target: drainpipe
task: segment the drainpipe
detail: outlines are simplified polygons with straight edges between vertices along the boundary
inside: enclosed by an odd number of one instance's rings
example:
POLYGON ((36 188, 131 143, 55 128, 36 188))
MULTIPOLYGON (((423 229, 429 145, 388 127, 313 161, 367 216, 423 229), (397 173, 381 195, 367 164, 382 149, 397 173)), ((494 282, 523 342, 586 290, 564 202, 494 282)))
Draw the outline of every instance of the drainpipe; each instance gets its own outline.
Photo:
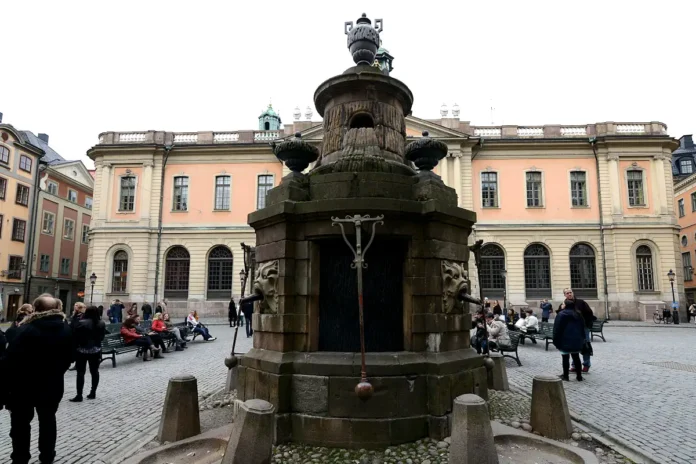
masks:
POLYGON ((28 253, 26 257, 25 284, 23 299, 24 304, 28 302, 32 277, 32 267, 34 262, 33 255, 35 240, 35 234, 37 217, 39 206, 38 201, 40 190, 39 184, 42 171, 44 171, 47 164, 39 158, 34 184, 34 196, 32 202, 32 219, 30 224, 28 253))
POLYGON ((598 180, 598 194, 599 210, 600 232, 600 237, 602 260, 602 265, 604 289, 605 311, 605 318, 608 322, 610 320, 609 311, 607 271, 605 245, 604 223, 603 221, 602 198, 600 182, 600 172, 599 161, 596 146, 596 137, 590 137, 589 140, 595 159, 597 182, 598 180))
POLYGON ((158 229, 156 255, 155 284, 154 285, 154 298, 153 305, 157 305, 159 301, 158 294, 158 288, 160 269, 160 255, 161 247, 162 229, 163 199, 165 179, 165 170, 169 155, 173 145, 164 145, 164 153, 161 171, 160 200, 159 202, 158 229))

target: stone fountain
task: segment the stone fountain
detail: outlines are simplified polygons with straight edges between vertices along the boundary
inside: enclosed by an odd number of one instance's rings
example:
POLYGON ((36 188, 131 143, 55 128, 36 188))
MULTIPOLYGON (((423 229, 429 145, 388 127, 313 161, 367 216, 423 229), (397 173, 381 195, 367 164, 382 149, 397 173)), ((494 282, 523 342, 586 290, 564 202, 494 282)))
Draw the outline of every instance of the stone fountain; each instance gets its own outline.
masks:
POLYGON ((250 213, 248 223, 255 229, 257 273, 255 277, 254 346, 239 362, 238 398, 266 400, 276 407, 275 442, 292 441, 324 446, 374 448, 417 440, 424 437, 447 437, 454 398, 467 392, 487 397, 487 376, 483 361, 470 347, 468 297, 468 239, 476 214, 458 207, 456 193, 431 171, 447 153, 446 145, 425 135, 407 146, 405 116, 410 114, 414 96, 407 86, 373 64, 383 26, 380 19, 373 24, 365 15, 344 27, 355 66, 321 84, 313 96, 318 113, 323 117, 324 135, 320 151, 301 139, 301 134, 274 146, 275 153, 292 172, 267 194, 266 208, 250 213), (357 242, 353 226, 346 228, 346 243, 331 219, 384 216, 363 264, 364 324, 360 324, 355 251, 345 244, 357 242), (364 368, 370 391, 358 397, 356 386, 361 380, 361 338, 364 343, 364 368), (315 161, 311 171, 303 173, 315 161))

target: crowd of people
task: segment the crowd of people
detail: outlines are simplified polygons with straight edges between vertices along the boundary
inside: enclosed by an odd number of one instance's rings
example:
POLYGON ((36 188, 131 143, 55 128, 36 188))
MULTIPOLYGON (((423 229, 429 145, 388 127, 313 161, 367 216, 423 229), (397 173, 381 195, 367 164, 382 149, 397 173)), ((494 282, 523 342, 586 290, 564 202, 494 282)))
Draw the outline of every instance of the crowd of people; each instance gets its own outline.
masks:
MULTIPOLYGON (((593 322, 597 319, 589 305, 584 300, 576 298, 571 288, 565 288, 564 293, 564 300, 557 309, 553 321, 553 344, 561 352, 562 362, 562 373, 560 377, 567 382, 570 378, 570 373, 574 373, 578 382, 583 380, 582 374, 589 372, 593 353, 590 330, 593 322), (569 365, 572 357, 573 365, 569 365)), ((534 337, 523 336, 539 332, 539 320, 532 309, 521 310, 519 314, 511 307, 504 313, 497 300, 492 303, 485 299, 483 305, 473 316, 474 333, 471 342, 477 353, 487 355, 490 350, 495 350, 502 346, 510 346, 510 332, 521 332, 520 343, 524 343, 524 338, 529 338, 536 344, 534 337)), ((540 304, 542 322, 549 322, 553 307, 546 298, 540 304)))

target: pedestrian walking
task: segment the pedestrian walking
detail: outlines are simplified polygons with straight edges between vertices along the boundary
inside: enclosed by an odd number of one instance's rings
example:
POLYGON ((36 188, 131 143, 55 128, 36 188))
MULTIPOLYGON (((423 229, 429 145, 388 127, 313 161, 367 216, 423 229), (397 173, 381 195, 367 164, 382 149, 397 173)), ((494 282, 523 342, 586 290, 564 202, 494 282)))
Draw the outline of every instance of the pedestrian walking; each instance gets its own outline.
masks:
POLYGON ((106 333, 106 328, 104 323, 99 317, 98 307, 90 306, 85 309, 84 314, 79 322, 73 329, 73 335, 76 345, 76 385, 77 395, 69 401, 74 402, 81 402, 83 399, 83 390, 87 365, 89 368, 91 379, 91 389, 86 398, 92 400, 96 398, 96 392, 99 382, 99 369, 101 358, 101 345, 106 333))
POLYGON ((693 303, 688 307, 687 312, 687 323, 689 323, 693 317, 695 323, 696 321, 696 304, 694 303, 693 303))
POLYGON ((74 352, 73 336, 57 299, 45 293, 33 301, 34 312, 22 321, 15 337, 8 347, 4 363, 3 378, 7 380, 9 390, 7 402, 8 408, 11 412, 11 435, 13 450, 11 457, 13 464, 28 464, 30 460, 31 424, 35 411, 38 416, 39 434, 38 445, 40 462, 45 464, 54 462, 57 434, 56 413, 64 393, 64 375, 73 360, 74 352))
MULTIPOLYGON (((591 329, 593 322, 597 319, 589 305, 582 299, 575 298, 573 290, 569 288, 564 289, 565 301, 573 301, 575 310, 579 311, 584 321, 585 329, 585 337, 587 344, 585 349, 582 354, 583 358, 583 365, 582 370, 584 373, 588 373, 591 366, 592 347, 591 346, 591 329)), ((575 372, 575 367, 571 368, 571 372, 575 372)))
POLYGON ((541 315, 542 319, 540 320, 543 322, 548 322, 549 320, 550 315, 553 309, 553 308, 552 304, 547 300, 549 299, 543 299, 540 303, 541 315))
POLYGON ((228 308, 228 314, 229 326, 232 327, 236 327, 237 323, 237 310, 236 305, 234 301, 234 297, 230 301, 228 308))
POLYGON ((578 382, 583 380, 581 367, 580 354, 586 341, 584 319, 578 310, 576 310, 575 303, 572 299, 566 299, 563 308, 555 318, 553 332, 553 343, 562 355, 562 363, 563 373, 560 377, 565 381, 569 381, 570 363, 570 356, 573 360, 574 368, 578 382))
POLYGON ((246 322, 246 331, 247 339, 253 335, 252 323, 253 305, 253 301, 245 301, 239 304, 241 304, 242 313, 244 314, 244 318, 246 322))

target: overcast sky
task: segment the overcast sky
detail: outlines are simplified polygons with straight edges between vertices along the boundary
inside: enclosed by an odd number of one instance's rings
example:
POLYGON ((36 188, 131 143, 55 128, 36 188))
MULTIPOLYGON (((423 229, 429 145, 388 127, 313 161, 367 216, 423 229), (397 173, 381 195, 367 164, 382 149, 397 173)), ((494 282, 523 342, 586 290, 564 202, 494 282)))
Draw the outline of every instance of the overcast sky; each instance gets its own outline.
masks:
POLYGON ((253 129, 270 99, 285 122, 291 122, 294 107, 313 106, 313 92, 322 81, 352 66, 342 23, 356 20, 364 10, 370 19, 384 18, 383 44, 395 58, 393 76, 408 84, 415 96, 414 116, 437 119, 441 103, 460 105, 462 119, 477 124, 566 124, 608 121, 663 121, 672 137, 696 130, 695 1, 490 1, 271 1, 152 1, 68 1, 2 1, 3 70, 0 74, 0 111, 15 128, 48 133, 51 146, 67 159, 81 159, 91 168, 86 151, 97 142, 99 132, 150 130, 184 131, 253 129))

